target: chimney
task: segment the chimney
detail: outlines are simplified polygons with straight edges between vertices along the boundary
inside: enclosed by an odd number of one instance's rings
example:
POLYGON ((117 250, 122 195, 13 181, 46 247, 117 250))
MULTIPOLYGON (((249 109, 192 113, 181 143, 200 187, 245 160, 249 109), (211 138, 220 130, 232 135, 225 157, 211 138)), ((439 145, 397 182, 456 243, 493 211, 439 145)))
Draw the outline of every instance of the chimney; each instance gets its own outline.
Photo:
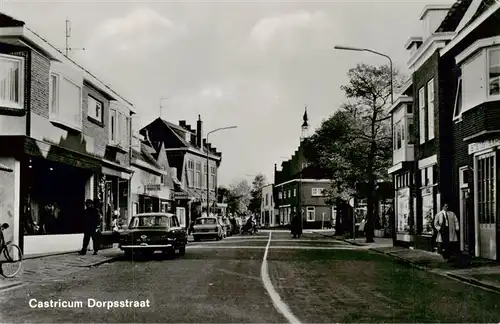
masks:
POLYGON ((186 127, 186 121, 184 120, 180 120, 179 122, 179 126, 184 127, 186 127))
POLYGON ((197 138, 196 139, 196 144, 198 147, 202 147, 202 135, 203 137, 202 122, 201 117, 202 116, 198 115, 197 127, 196 134, 197 138))

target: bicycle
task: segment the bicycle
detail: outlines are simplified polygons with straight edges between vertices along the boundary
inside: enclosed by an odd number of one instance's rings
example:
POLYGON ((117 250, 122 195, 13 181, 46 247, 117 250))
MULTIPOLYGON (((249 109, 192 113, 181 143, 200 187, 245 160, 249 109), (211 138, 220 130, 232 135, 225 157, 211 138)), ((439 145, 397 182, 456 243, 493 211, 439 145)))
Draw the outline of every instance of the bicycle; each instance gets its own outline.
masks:
POLYGON ((9 227, 8 223, 3 223, 0 228, 0 257, 3 252, 5 260, 0 260, 0 273, 3 277, 7 278, 11 278, 17 275, 21 269, 22 265, 23 255, 21 249, 15 244, 10 241, 6 242, 4 238, 3 231, 9 227))

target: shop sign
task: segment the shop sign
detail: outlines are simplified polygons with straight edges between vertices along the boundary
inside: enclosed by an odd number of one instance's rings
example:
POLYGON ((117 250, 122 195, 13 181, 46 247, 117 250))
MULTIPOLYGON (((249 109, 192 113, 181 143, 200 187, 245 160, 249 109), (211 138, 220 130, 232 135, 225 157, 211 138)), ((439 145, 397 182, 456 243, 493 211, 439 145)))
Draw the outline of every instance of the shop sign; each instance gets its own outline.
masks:
POLYGON ((160 191, 161 189, 161 184, 146 184, 145 186, 145 190, 150 191, 160 191))
POLYGON ((187 193, 183 192, 175 192, 173 193, 174 199, 187 199, 189 198, 187 193))
POLYGON ((473 154, 477 152, 491 148, 498 146, 500 146, 500 139, 497 139, 493 140, 489 140, 481 142, 473 143, 469 144, 468 148, 468 152, 469 154, 473 154))

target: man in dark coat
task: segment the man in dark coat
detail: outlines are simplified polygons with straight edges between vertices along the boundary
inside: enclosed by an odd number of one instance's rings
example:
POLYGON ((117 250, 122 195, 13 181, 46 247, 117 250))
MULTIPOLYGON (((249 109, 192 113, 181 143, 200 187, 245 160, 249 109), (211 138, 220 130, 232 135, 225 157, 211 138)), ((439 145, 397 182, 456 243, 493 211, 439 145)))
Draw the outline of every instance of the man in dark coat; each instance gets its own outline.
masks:
POLYGON ((291 232, 293 236, 293 238, 300 238, 301 234, 302 234, 302 230, 300 221, 301 221, 299 216, 296 214, 292 214, 291 228, 291 232))
POLYGON ((94 255, 96 255, 99 247, 98 238, 99 235, 98 228, 100 224, 100 220, 101 218, 98 210, 94 207, 94 203, 91 199, 87 199, 85 204, 86 208, 83 213, 84 234, 82 250, 80 252, 81 255, 85 255, 91 238, 93 243, 94 255))

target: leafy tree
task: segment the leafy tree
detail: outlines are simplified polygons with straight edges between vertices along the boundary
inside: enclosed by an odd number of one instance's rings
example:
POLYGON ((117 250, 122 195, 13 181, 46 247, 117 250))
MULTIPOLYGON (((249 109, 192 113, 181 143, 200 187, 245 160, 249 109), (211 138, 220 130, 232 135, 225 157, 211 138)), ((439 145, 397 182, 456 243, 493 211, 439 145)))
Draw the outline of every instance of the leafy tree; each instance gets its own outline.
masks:
POLYGON ((228 209, 230 213, 237 214, 246 214, 247 212, 251 197, 251 188, 247 180, 241 180, 235 182, 229 186, 228 209))
POLYGON ((364 64, 360 64, 348 71, 349 83, 341 87, 349 101, 341 106, 340 110, 324 122, 311 139, 307 151, 310 158, 317 163, 330 169, 333 174, 333 183, 329 194, 332 199, 341 199, 346 200, 359 189, 361 194, 367 198, 367 223, 365 227, 366 241, 373 242, 374 230, 374 222, 377 198, 377 184, 379 180, 388 180, 387 169, 391 166, 392 152, 391 117, 389 113, 390 101, 390 76, 392 72, 397 89, 402 82, 399 74, 385 65, 377 67, 364 64))
POLYGON ((249 206, 250 213, 257 214, 257 219, 259 219, 262 199, 262 188, 266 183, 266 179, 264 175, 260 173, 255 176, 255 177, 252 183, 251 198, 249 206))

